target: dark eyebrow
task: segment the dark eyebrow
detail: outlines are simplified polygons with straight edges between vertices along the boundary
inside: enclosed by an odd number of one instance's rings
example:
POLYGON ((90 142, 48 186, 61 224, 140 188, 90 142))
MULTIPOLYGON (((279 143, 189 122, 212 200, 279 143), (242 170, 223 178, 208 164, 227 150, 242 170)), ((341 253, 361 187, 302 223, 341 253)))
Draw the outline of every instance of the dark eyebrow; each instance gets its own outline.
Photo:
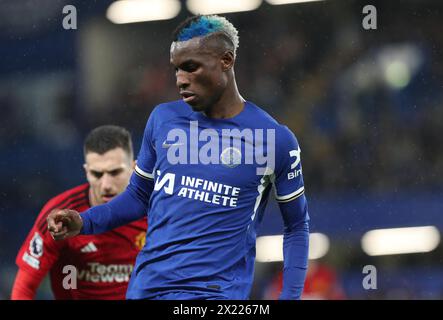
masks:
POLYGON ((102 176, 103 176, 104 172, 99 171, 95 170, 90 170, 90 173, 96 177, 99 178, 102 176))
POLYGON ((118 168, 114 169, 106 172, 112 175, 113 174, 117 174, 123 171, 123 168, 118 168))
POLYGON ((91 169, 90 171, 93 175, 97 176, 101 176, 105 173, 112 174, 117 174, 123 171, 123 168, 117 168, 112 170, 106 171, 108 170, 100 171, 91 169))
POLYGON ((195 64, 197 65, 201 64, 197 61, 193 59, 190 59, 186 60, 182 62, 177 66, 171 62, 172 65, 176 68, 187 68, 185 67, 191 64, 195 64))

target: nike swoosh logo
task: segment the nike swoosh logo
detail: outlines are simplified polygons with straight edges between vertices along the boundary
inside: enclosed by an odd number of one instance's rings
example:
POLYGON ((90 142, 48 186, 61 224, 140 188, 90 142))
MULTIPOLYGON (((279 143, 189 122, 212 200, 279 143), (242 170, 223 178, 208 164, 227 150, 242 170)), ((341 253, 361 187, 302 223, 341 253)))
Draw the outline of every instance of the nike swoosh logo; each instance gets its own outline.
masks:
POLYGON ((174 143, 168 144, 170 143, 163 142, 162 147, 164 148, 168 148, 172 146, 180 146, 185 144, 183 143, 174 143))

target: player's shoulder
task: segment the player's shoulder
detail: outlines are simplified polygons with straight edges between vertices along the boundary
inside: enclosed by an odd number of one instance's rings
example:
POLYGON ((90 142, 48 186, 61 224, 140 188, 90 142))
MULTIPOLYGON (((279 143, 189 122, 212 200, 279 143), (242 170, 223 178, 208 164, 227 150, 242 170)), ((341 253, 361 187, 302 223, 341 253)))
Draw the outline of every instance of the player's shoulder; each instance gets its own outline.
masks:
POLYGON ((71 188, 51 198, 44 206, 40 214, 43 215, 47 214, 54 209, 68 208, 79 203, 88 201, 89 184, 87 183, 71 188))
POLYGON ((171 101, 159 104, 155 107, 151 113, 151 116, 155 118, 161 118, 162 122, 169 120, 176 117, 189 115, 192 113, 192 109, 182 100, 177 100, 175 101, 171 101))
POLYGON ((264 129, 274 129, 276 138, 277 138, 277 142, 280 141, 284 142, 287 138, 291 140, 295 139, 295 134, 285 125, 278 122, 278 121, 262 108, 249 101, 247 101, 252 111, 253 116, 251 119, 255 126, 260 127, 264 129))
POLYGON ((85 183, 72 188, 65 191, 55 196, 48 201, 48 203, 54 203, 54 204, 61 200, 64 200, 83 197, 88 195, 87 194, 89 189, 89 184, 85 183))
POLYGON ((46 219, 50 212, 55 209, 77 208, 78 205, 84 206, 85 205, 89 206, 88 193, 90 184, 86 183, 67 190, 55 196, 48 201, 46 203, 43 207, 35 220, 34 229, 38 231, 44 232, 46 228, 46 219))

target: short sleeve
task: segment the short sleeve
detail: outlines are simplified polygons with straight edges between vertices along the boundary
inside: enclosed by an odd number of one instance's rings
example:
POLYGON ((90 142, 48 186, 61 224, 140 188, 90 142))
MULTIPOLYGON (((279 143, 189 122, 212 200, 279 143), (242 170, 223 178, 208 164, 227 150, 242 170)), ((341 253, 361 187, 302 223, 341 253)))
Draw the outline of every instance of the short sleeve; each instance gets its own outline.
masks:
POLYGON ((301 157, 301 149, 295 136, 288 128, 283 126, 280 130, 277 131, 276 138, 276 163, 274 175, 274 180, 276 195, 276 200, 279 202, 289 202, 301 196, 304 192, 304 184, 302 172, 301 157))

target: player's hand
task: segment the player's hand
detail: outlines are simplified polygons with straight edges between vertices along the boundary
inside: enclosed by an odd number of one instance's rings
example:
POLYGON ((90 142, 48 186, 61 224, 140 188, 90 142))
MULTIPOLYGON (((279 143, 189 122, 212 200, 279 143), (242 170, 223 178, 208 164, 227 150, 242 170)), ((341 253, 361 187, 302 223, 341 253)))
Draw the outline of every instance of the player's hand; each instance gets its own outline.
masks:
POLYGON ((83 226, 83 222, 78 211, 66 209, 62 210, 57 209, 51 211, 47 218, 48 229, 52 237, 56 240, 61 240, 75 236, 79 234, 83 226))

